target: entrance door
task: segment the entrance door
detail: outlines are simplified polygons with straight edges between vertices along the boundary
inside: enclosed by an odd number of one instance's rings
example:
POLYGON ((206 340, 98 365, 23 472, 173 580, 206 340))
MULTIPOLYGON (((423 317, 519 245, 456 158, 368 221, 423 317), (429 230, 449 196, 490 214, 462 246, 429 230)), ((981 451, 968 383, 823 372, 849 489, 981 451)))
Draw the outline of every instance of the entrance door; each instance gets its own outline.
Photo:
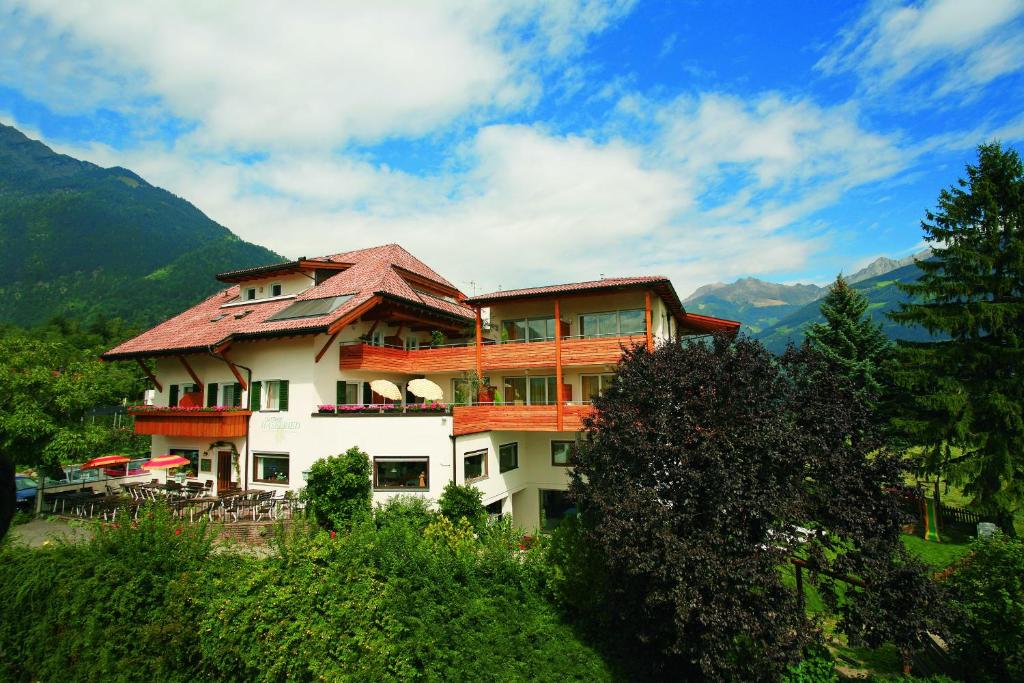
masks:
POLYGON ((232 455, 231 451, 218 451, 217 458, 217 492, 219 493, 227 490, 231 488, 232 461, 232 455))

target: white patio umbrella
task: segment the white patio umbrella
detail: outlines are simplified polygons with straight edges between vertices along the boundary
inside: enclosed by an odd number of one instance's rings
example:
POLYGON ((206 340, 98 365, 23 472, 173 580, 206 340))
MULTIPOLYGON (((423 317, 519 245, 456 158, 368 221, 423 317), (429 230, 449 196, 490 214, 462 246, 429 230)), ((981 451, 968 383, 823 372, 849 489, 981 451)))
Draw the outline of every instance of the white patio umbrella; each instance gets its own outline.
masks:
POLYGON ((435 383, 426 379, 414 379, 409 381, 407 386, 409 391, 414 395, 428 401, 441 401, 444 397, 443 389, 435 383))
POLYGON ((370 387, 372 391, 381 396, 390 400, 401 401, 403 396, 401 391, 397 385, 387 380, 374 380, 370 382, 370 387))

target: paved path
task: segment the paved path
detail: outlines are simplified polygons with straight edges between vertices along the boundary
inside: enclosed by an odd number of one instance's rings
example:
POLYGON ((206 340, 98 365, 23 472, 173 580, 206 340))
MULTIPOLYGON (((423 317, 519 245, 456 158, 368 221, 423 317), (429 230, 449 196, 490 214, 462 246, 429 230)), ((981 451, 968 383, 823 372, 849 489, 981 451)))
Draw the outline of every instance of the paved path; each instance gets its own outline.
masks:
POLYGON ((90 530, 84 526, 74 526, 63 520, 35 519, 30 522, 13 527, 9 532, 14 542, 24 544, 30 547, 39 547, 48 541, 52 543, 61 539, 72 542, 88 539, 91 535, 90 530))

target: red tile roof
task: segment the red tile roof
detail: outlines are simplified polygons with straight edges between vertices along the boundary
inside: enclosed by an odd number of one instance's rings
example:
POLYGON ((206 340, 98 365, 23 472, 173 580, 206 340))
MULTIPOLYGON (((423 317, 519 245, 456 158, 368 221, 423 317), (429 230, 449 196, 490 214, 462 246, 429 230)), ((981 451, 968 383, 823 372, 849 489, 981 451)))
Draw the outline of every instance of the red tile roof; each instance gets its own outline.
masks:
POLYGON ((230 340, 324 332, 333 324, 377 296, 395 299, 434 314, 466 322, 473 318, 473 311, 469 307, 411 286, 398 270, 407 271, 428 281, 440 290, 459 291, 448 281, 396 244, 382 246, 318 258, 352 265, 295 298, 238 302, 240 286, 234 286, 210 297, 193 307, 103 354, 107 360, 203 350, 230 340), (295 302, 333 297, 352 294, 352 298, 335 310, 322 316, 268 322, 267 319, 295 302), (238 304, 224 308, 227 303, 238 304))

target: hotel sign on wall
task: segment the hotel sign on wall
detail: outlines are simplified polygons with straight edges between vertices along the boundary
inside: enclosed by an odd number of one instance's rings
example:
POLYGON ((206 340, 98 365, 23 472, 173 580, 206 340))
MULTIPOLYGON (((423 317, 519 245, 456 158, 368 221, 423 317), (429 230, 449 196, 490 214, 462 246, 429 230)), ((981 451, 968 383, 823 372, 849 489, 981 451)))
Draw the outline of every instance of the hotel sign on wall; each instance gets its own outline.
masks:
POLYGON ((300 421, 288 420, 282 417, 266 417, 261 423, 261 430, 273 432, 292 431, 298 431, 301 427, 300 421))

